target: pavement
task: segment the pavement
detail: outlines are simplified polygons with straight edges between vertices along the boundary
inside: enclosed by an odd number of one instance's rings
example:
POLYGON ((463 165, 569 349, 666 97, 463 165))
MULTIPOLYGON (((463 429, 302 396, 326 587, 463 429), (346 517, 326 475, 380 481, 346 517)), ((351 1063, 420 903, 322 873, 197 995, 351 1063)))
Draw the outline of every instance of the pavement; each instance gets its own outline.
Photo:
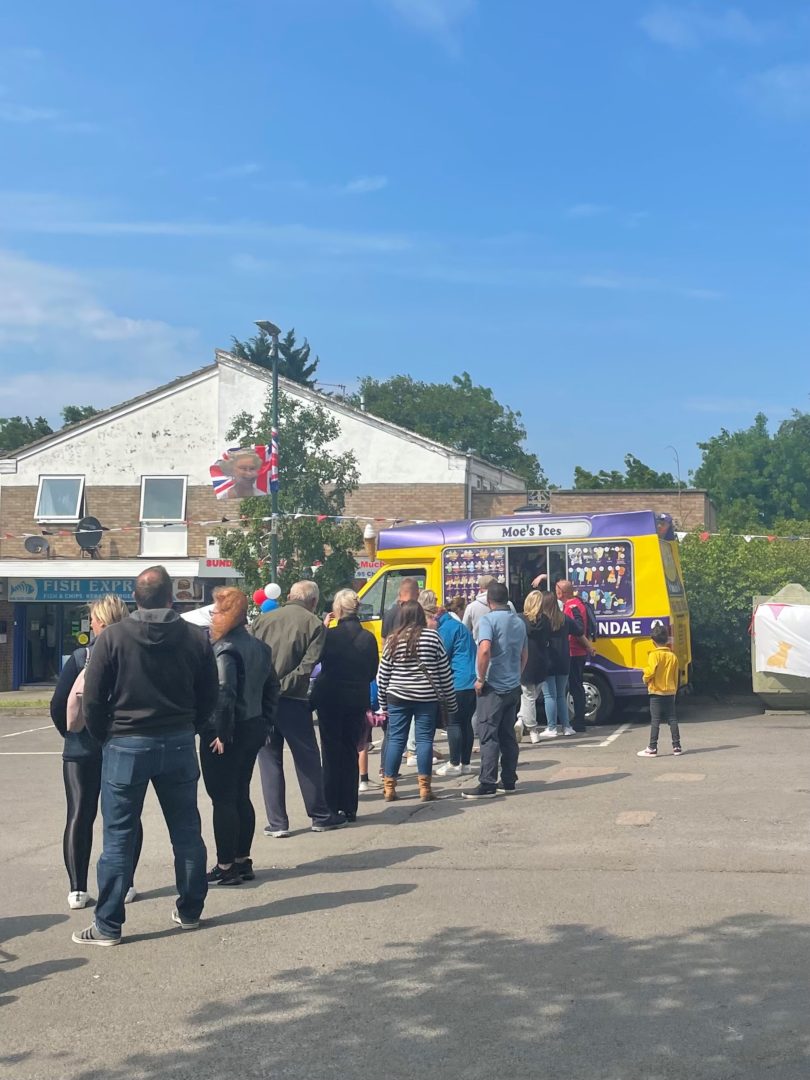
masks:
MULTIPOLYGON (((68 912, 61 849, 63 809, 59 739, 45 718, 0 716, 0 790, 3 884, 0 899, 0 1076, 23 1080, 173 1080, 221 1078, 447 1077, 587 1080, 805 1080, 810 1074, 810 936, 808 862, 810 716, 763 716, 756 704, 691 702, 681 710, 684 756, 673 758, 664 733, 658 759, 638 759, 647 735, 644 725, 618 724, 579 738, 522 746, 519 793, 482 804, 460 800, 461 781, 437 782, 440 802, 419 804, 412 769, 400 786, 407 798, 387 806, 377 792, 363 796, 358 824, 327 835, 308 832, 293 776, 288 787, 295 834, 285 841, 256 837, 258 879, 235 889, 212 889, 201 930, 183 933, 169 921, 174 897, 167 833, 152 793, 146 801, 144 850, 122 945, 109 950, 73 945, 70 934, 91 922, 91 912, 68 912)), ((200 803, 210 850, 210 808, 203 792, 200 803)))

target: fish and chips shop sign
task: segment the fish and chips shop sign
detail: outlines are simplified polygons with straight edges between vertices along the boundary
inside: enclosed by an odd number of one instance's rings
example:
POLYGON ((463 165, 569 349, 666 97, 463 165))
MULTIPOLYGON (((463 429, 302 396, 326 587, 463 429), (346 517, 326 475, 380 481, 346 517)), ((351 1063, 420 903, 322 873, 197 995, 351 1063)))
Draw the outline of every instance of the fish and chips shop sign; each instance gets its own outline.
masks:
POLYGON ((27 578, 18 579, 10 578, 8 585, 8 599, 12 602, 91 602, 105 595, 116 595, 124 601, 132 601, 135 582, 135 578, 83 579, 61 578, 43 579, 27 578))

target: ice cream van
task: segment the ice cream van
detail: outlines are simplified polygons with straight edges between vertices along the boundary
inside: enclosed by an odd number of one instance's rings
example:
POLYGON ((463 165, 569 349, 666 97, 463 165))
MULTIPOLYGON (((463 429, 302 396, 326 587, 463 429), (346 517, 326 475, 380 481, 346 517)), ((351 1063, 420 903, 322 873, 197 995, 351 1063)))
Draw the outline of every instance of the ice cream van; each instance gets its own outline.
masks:
POLYGON ((591 604, 597 621, 596 657, 586 665, 587 722, 596 724, 608 720, 617 703, 647 695, 641 674, 651 647, 650 632, 658 622, 668 628, 679 663, 681 687, 689 682, 691 659, 689 615, 677 544, 670 516, 647 511, 562 516, 527 511, 500 518, 405 525, 381 531, 378 537, 367 536, 367 548, 376 547, 376 556, 384 565, 360 592, 361 606, 359 613, 364 625, 379 637, 383 613, 396 602, 401 579, 414 577, 422 588, 431 588, 446 605, 455 597, 473 600, 480 576, 489 575, 507 584, 511 600, 519 612, 535 578, 545 573, 550 589, 563 577, 571 581, 577 594, 591 604))

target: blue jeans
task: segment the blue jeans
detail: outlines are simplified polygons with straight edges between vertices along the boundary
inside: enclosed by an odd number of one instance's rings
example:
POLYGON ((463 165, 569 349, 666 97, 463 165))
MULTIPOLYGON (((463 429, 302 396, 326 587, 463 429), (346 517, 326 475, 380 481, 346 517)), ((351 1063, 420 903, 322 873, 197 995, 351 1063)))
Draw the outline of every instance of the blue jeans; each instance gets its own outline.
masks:
POLYGON ((569 726, 569 719, 567 695, 569 675, 550 675, 540 684, 543 696, 548 730, 557 730, 558 723, 564 728, 569 726))
POLYGON ((103 820, 103 850, 97 869, 99 894, 95 914, 95 922, 99 932, 105 936, 118 937, 125 919, 124 898, 132 879, 138 829, 148 783, 153 783, 169 832, 174 853, 175 873, 178 892, 177 911, 185 920, 197 920, 201 914, 207 893, 206 850, 201 834, 201 824, 197 804, 199 768, 193 731, 163 736, 116 736, 109 739, 103 750, 101 805, 103 820))
POLYGON ((388 703, 388 726, 386 736, 384 771, 385 777, 395 777, 399 771, 408 736, 408 731, 412 718, 415 724, 417 764, 418 775, 432 776, 433 743, 438 712, 438 701, 401 701, 388 703))

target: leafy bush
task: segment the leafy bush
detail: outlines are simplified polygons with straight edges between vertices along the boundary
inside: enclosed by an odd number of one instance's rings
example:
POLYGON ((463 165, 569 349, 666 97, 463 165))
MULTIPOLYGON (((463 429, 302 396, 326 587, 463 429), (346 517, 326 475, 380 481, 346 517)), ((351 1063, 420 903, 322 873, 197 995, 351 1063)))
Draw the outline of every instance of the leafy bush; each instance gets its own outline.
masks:
POLYGON ((693 682, 696 690, 751 689, 749 632, 753 596, 773 594, 789 583, 810 584, 810 541, 781 539, 745 541, 744 537, 722 534, 711 536, 704 541, 699 534, 689 534, 681 544, 680 550, 690 610, 693 653, 693 682))

